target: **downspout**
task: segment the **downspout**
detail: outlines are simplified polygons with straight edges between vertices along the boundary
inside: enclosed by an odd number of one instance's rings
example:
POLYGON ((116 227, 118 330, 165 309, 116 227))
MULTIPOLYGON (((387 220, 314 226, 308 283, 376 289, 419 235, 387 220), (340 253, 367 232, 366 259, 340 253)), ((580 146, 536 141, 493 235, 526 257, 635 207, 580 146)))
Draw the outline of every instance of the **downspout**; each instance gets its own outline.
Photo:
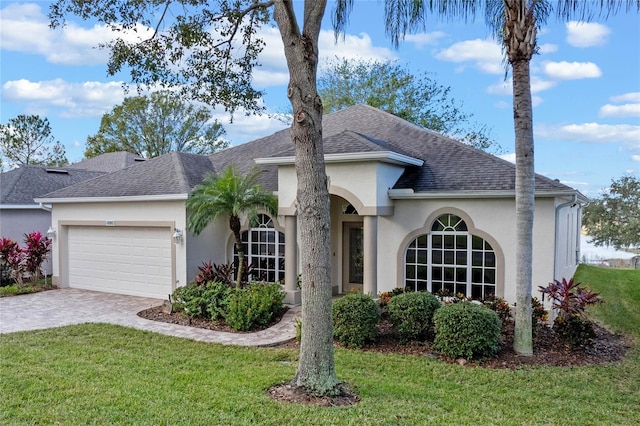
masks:
POLYGON ((43 210, 50 212, 52 211, 52 209, 51 205, 48 206, 41 202, 39 203, 39 207, 43 210))
MULTIPOLYGON (((557 279, 555 278, 558 277, 558 262, 557 253, 559 242, 559 232, 558 227, 560 210, 566 207, 571 206, 578 204, 578 198, 577 193, 573 192, 571 201, 559 204, 555 209, 555 216, 554 249, 554 275, 553 279, 557 279)), ((579 247, 580 239, 580 230, 578 229, 576 233, 576 256, 579 256, 580 251, 579 247)), ((578 213, 578 223, 580 222, 581 208, 579 208, 578 213)), ((576 257, 576 264, 578 260, 576 257)))

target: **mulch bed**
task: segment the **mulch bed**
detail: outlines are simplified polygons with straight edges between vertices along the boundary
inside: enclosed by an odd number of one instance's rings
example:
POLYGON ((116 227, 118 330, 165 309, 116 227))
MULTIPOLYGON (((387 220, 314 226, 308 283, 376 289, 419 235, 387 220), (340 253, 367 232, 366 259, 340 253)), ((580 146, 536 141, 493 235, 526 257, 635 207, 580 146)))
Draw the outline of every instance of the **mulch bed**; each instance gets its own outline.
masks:
POLYGON ((143 318, 151 320, 199 328, 232 333, 251 333, 266 329, 278 323, 284 314, 288 311, 288 307, 283 307, 279 314, 274 317, 271 322, 263 326, 257 327, 250 331, 237 331, 228 325, 223 321, 214 321, 204 318, 192 318, 179 312, 165 313, 162 306, 157 306, 138 312, 137 315, 143 318))
MULTIPOLYGON (((497 369, 516 369, 531 366, 580 366, 604 364, 621 361, 634 342, 628 337, 613 333, 596 324, 594 326, 596 337, 590 346, 575 348, 564 341, 548 326, 537 326, 534 335, 534 356, 522 356, 513 351, 514 320, 508 320, 503 325, 501 343, 502 348, 495 357, 472 361, 448 358, 432 350, 428 343, 418 343, 400 344, 389 321, 384 318, 380 321, 377 340, 366 345, 362 350, 367 352, 390 353, 414 356, 424 356, 469 367, 497 369)), ((266 392, 271 398, 280 401, 321 406, 340 406, 357 404, 360 400, 359 396, 350 389, 347 384, 341 384, 338 396, 320 396, 312 395, 303 388, 284 383, 272 387, 266 392)), ((214 322, 204 319, 192 319, 180 313, 163 314, 162 307, 156 307, 137 313, 142 317, 147 319, 227 332, 237 332, 222 322, 214 322)), ((291 341, 275 346, 279 348, 299 349, 299 342, 291 341)), ((280 316, 263 329, 279 322, 284 312, 280 316)), ((341 347, 337 342, 335 347, 341 347)))

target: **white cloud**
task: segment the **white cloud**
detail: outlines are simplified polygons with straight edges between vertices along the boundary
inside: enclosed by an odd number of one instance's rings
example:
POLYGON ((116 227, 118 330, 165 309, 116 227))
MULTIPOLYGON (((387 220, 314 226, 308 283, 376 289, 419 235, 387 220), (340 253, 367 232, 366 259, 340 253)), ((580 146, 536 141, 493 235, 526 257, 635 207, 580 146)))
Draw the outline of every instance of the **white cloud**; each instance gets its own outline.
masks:
POLYGON ((630 92, 623 94, 610 97, 611 102, 618 103, 622 103, 622 105, 604 104, 599 111, 599 116, 604 117, 616 117, 620 118, 625 117, 640 117, 640 92, 630 92))
POLYGON ((591 62, 568 62, 564 61, 560 62, 544 61, 542 65, 544 73, 551 78, 557 80, 574 80, 588 78, 595 78, 600 77, 602 73, 598 66, 591 62))
POLYGON ((506 153, 508 154, 499 155, 498 157, 515 164, 516 160, 516 153, 506 153))
MULTIPOLYGON (((513 93, 512 80, 510 79, 506 81, 501 81, 495 84, 489 86, 486 91, 487 93, 495 95, 507 95, 511 96, 513 93)), ((531 93, 537 93, 542 91, 547 90, 557 85, 557 83, 553 81, 547 80, 542 79, 536 76, 532 76, 530 80, 531 93)))
POLYGON ((636 103, 634 104, 630 104, 616 105, 606 104, 601 107, 599 111, 599 117, 640 117, 640 103, 636 103))
POLYGON ((532 96, 532 106, 535 107, 536 107, 543 103, 543 98, 539 96, 532 96))
POLYGON ((631 92, 620 95, 612 96, 610 99, 611 102, 619 103, 622 102, 640 102, 640 92, 631 92))
POLYGON ((486 92, 489 94, 496 95, 509 96, 513 94, 512 85, 512 80, 510 79, 505 81, 503 80, 496 83, 487 87, 486 92))
POLYGON ((2 87, 2 97, 8 100, 26 102, 29 110, 35 110, 46 111, 51 108, 61 108, 60 116, 68 118, 77 117, 99 117, 124 100, 125 95, 122 86, 122 82, 82 82, 72 83, 59 79, 34 82, 24 79, 7 81, 2 87))
POLYGON ((410 34, 405 36, 404 41, 410 43, 415 44, 416 48, 421 49, 427 45, 436 45, 440 39, 446 37, 446 33, 438 31, 428 33, 410 34))
POLYGON ((349 59, 357 59, 377 61, 395 60, 398 58, 397 54, 388 48, 374 46, 371 38, 368 34, 363 32, 358 35, 346 34, 344 40, 340 37, 336 43, 333 30, 321 30, 319 40, 320 61, 337 57, 349 59))
POLYGON ((247 115, 242 111, 238 111, 234 116, 233 124, 229 122, 229 114, 221 109, 214 111, 214 118, 218 119, 224 127, 226 132, 225 138, 231 141, 234 146, 245 142, 254 140, 276 132, 289 127, 289 125, 274 117, 267 114, 257 115, 247 115))
POLYGON ((634 161, 640 162, 640 154, 635 154, 631 156, 631 159, 634 161))
POLYGON ((640 126, 623 124, 617 125, 613 125, 594 123, 582 123, 557 126, 536 126, 534 130, 537 138, 539 137, 557 140, 563 139, 586 143, 625 143, 631 149, 640 149, 640 126))
MULTIPOLYGON (((73 65, 86 65, 105 64, 109 58, 106 50, 95 48, 101 43, 109 42, 115 38, 114 33, 106 25, 95 25, 90 28, 81 27, 73 22, 68 22, 66 26, 55 30, 49 29, 49 20, 42 12, 41 7, 35 3, 19 4, 12 3, 0 10, 0 45, 2 49, 44 56, 48 62, 56 64, 73 65)), ((135 31, 126 31, 118 32, 118 36, 128 41, 137 41, 147 34, 148 28, 141 26, 137 26, 135 31)))
MULTIPOLYGON (((361 33, 359 35, 345 34, 344 40, 340 37, 336 43, 334 32, 330 30, 321 30, 319 38, 320 64, 320 71, 326 65, 328 61, 337 57, 351 60, 356 59, 378 61, 395 60, 399 57, 391 50, 385 47, 374 46, 369 34, 361 33)), ((259 88, 286 85, 289 80, 289 72, 287 67, 283 44, 278 29, 270 27, 266 27, 260 30, 259 36, 265 41, 265 48, 259 56, 260 67, 255 68, 253 74, 253 83, 259 88)))
POLYGON ((607 42, 607 37, 611 32, 607 26, 597 23, 589 23, 572 21, 567 23, 566 22, 567 36, 567 41, 571 46, 583 48, 603 45, 607 42))
POLYGON ((546 43, 539 46, 538 50, 540 54, 544 54, 556 52, 558 50, 558 46, 555 44, 546 43))
POLYGON ((500 45, 494 41, 489 39, 475 39, 456 43, 447 48, 440 51, 436 54, 436 58, 445 61, 457 63, 462 63, 471 62, 477 68, 483 72, 490 74, 504 74, 505 68, 503 62, 503 56, 500 45))

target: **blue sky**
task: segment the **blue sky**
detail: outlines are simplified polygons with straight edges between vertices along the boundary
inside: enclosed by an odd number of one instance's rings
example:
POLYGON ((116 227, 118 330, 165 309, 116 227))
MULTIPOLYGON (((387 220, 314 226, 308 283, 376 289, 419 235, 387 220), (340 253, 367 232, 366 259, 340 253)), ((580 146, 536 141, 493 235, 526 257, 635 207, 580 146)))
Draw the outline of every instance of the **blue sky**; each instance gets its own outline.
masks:
MULTIPOLYGON (((628 174, 640 175, 640 14, 620 14, 605 20, 587 24, 550 22, 539 34, 540 53, 531 63, 537 172, 565 183, 592 197, 616 179, 628 174)), ((19 114, 37 114, 50 120, 55 138, 65 144, 69 161, 82 159, 86 137, 96 133, 102 115, 124 100, 122 84, 130 82, 127 74, 106 77, 107 52, 94 49, 95 45, 110 39, 111 33, 101 25, 71 20, 66 29, 50 30, 46 16, 49 2, 12 2, 1 0, 0 5, 0 87, 2 98, 0 116, 2 124, 19 114)), ((356 1, 344 41, 335 44, 329 15, 334 3, 330 0, 320 43, 321 60, 339 57, 379 60, 393 59, 417 72, 431 72, 440 84, 451 87, 451 94, 476 121, 487 125, 506 152, 505 158, 513 158, 514 144, 510 81, 505 79, 500 46, 493 41, 483 22, 471 23, 429 21, 427 32, 408 36, 398 49, 393 49, 384 32, 382 1, 356 1)), ((260 58, 262 65, 253 75, 255 87, 266 90, 264 102, 270 112, 281 112, 290 109, 285 93, 288 76, 279 35, 275 29, 265 28, 260 32, 268 44, 260 58)), ((222 111, 216 111, 215 116, 225 124, 228 139, 236 145, 283 129, 282 123, 267 117, 247 117, 238 113, 232 126, 222 111)))

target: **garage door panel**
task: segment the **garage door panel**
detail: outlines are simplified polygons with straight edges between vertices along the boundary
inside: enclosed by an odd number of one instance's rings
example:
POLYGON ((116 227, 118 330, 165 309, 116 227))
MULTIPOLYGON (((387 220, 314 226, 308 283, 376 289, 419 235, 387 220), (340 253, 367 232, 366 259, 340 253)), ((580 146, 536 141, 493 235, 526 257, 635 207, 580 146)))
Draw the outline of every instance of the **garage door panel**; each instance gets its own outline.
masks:
POLYGON ((107 228, 91 227, 70 227, 68 232, 69 264, 69 287, 160 298, 166 298, 171 291, 172 264, 171 259, 171 230, 167 228, 129 227, 125 228, 111 227, 107 228))

